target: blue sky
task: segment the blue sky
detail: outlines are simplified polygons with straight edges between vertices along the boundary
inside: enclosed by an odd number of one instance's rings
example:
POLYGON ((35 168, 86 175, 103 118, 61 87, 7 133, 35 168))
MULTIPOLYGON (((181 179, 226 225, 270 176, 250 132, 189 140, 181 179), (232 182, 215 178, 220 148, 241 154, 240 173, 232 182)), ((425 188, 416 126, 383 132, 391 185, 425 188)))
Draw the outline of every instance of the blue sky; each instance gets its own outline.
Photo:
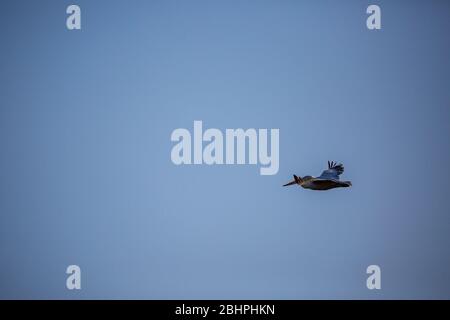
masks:
POLYGON ((0 55, 0 298, 242 299, 363 298, 450 298, 449 240, 450 118, 450 39, 450 4, 445 1, 375 1, 382 9, 382 30, 369 31, 366 27, 368 1, 189 1, 75 1, 82 9, 82 31, 68 31, 65 26, 67 1, 10 1, 3 3, 0 15, 1 50, 0 55), (177 128, 192 128, 194 120, 202 120, 204 128, 280 128, 280 169, 276 176, 260 176, 258 166, 175 166, 170 159, 172 131, 177 128), (353 182, 353 188, 316 192, 295 187, 281 188, 293 175, 319 175, 329 159, 345 164, 344 179, 353 182), (67 265, 78 264, 82 271, 82 291, 68 291, 65 286, 67 265), (367 290, 365 269, 375 263, 382 269, 382 291, 367 290))

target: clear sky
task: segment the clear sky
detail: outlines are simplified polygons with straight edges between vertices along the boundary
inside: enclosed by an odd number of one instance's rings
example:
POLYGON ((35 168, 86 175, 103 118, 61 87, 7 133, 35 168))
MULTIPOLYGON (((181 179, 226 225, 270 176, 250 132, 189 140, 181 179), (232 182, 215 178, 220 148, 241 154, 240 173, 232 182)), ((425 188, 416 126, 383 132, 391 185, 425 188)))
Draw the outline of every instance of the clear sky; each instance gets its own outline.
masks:
POLYGON ((0 5, 0 298, 246 299, 357 298, 450 298, 450 204, 449 199, 450 151, 450 1, 196 1, 9 1, 0 5), (258 166, 175 166, 170 159, 172 131, 177 128, 192 128, 194 120, 202 120, 205 128, 280 128, 280 171, 274 176, 260 176, 258 166), (353 187, 322 192, 283 186, 293 175, 319 175, 330 159, 346 165, 342 178, 353 182, 353 187), (78 264, 82 271, 82 290, 73 292, 65 289, 67 265, 78 264), (82 9, 82 31, 66 30, 66 7, 75 2, 82 9), (382 30, 370 31, 366 28, 366 7, 375 2, 382 10, 382 30), (373 263, 382 267, 382 290, 366 289, 366 268, 373 263))

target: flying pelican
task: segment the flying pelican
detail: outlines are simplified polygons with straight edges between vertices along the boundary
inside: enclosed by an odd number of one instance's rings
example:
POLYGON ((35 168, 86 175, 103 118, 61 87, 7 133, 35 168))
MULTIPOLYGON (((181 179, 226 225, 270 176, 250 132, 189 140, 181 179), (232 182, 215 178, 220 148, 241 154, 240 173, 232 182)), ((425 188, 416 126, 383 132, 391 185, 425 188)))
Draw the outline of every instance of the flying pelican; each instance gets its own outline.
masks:
POLYGON ((349 181, 340 181, 339 177, 344 171, 344 167, 342 164, 338 164, 332 161, 328 161, 328 169, 323 171, 319 177, 305 176, 302 178, 294 175, 294 180, 282 186, 288 186, 292 185, 297 184, 306 189, 319 190, 327 190, 335 188, 344 187, 349 187, 353 184, 349 181))

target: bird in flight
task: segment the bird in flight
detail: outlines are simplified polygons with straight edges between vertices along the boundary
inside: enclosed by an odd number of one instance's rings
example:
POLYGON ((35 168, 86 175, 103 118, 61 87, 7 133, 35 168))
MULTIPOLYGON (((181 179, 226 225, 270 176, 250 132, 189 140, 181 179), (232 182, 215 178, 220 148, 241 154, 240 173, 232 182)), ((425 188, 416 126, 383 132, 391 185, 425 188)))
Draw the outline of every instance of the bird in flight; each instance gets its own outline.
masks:
POLYGON ((353 184, 349 181, 340 181, 339 177, 344 171, 344 167, 342 164, 338 164, 332 161, 328 161, 328 169, 323 171, 319 177, 305 176, 302 178, 293 174, 294 180, 282 186, 288 186, 292 185, 297 184, 306 189, 319 190, 327 190, 335 188, 344 187, 349 187, 353 184))

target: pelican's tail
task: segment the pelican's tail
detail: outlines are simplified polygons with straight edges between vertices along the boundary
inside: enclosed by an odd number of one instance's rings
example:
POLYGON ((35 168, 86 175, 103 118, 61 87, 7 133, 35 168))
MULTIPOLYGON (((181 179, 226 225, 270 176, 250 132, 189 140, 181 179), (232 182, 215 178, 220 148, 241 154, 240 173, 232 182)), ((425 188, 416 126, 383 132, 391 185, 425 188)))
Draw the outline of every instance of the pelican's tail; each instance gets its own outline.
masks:
POLYGON ((341 185, 344 187, 351 187, 352 185, 351 181, 344 181, 340 183, 342 184, 341 185))

